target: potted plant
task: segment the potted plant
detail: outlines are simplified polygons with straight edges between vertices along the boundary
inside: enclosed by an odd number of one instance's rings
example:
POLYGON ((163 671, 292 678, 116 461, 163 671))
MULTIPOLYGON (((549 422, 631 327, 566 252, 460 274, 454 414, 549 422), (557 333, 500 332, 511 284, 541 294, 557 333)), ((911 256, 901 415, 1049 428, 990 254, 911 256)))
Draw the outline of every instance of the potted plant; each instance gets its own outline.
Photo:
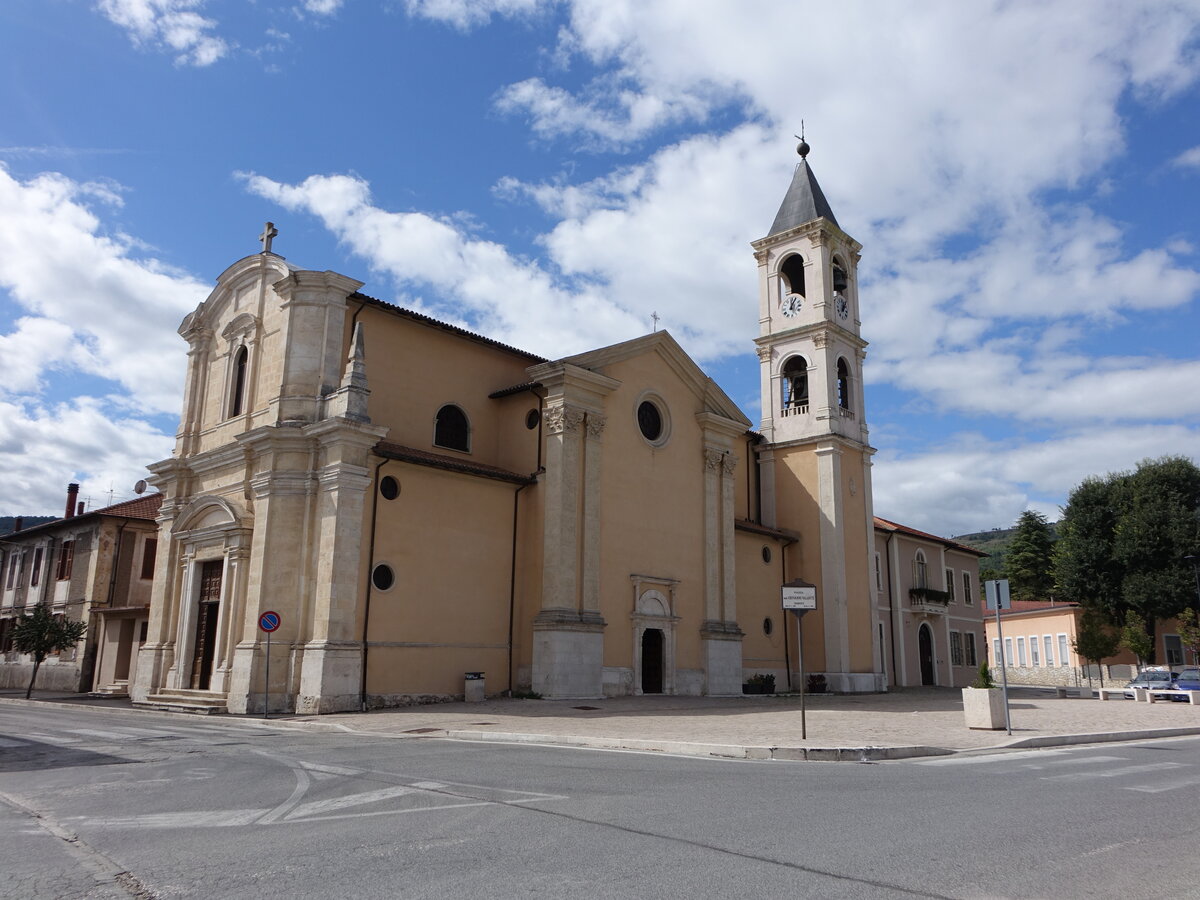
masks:
POLYGON ((773 694, 775 691, 775 678, 774 674, 755 674, 747 679, 743 686, 743 694, 773 694))
POLYGON ((972 686, 962 689, 963 702, 966 725, 969 729, 990 730, 1005 729, 1005 707, 1002 692, 996 687, 986 661, 981 663, 977 677, 972 686))
POLYGON ((822 694, 827 692, 827 683, 824 673, 815 673, 807 676, 807 682, 806 691, 810 694, 822 694))

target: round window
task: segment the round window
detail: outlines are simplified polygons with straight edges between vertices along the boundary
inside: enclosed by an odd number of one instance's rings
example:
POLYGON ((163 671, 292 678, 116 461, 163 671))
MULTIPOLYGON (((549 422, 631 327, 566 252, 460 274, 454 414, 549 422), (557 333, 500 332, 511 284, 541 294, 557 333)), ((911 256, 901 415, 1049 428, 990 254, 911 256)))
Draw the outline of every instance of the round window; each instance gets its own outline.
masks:
POLYGON ((531 409, 526 416, 525 423, 527 429, 532 430, 538 427, 541 417, 539 411, 535 409, 531 409))
POLYGON ((763 631, 765 635, 771 635, 773 631, 773 621, 770 617, 766 617, 763 622, 763 631))
POLYGON ((661 412, 655 404, 648 400, 643 402, 638 406, 637 416, 639 428, 643 436, 650 442, 657 442, 663 435, 663 421, 661 412))
POLYGON ((764 545, 761 550, 761 554, 764 564, 769 564, 772 559, 772 554, 771 550, 769 546, 764 545))
POLYGON ((384 564, 380 564, 375 567, 372 573, 372 583, 376 589, 383 591, 390 589, 394 583, 394 573, 390 566, 384 564))
POLYGON ((400 494, 400 486, 398 480, 392 476, 385 476, 380 483, 380 492, 383 497, 388 500, 393 500, 400 494))

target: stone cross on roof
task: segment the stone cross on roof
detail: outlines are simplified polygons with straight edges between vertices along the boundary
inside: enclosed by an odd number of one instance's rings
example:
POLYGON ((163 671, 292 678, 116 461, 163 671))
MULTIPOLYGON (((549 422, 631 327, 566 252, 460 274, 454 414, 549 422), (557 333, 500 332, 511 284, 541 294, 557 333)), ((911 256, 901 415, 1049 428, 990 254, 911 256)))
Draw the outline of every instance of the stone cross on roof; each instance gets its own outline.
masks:
POLYGON ((278 232, 273 223, 268 221, 258 239, 263 245, 263 252, 271 252, 272 241, 274 237, 278 236, 278 232))

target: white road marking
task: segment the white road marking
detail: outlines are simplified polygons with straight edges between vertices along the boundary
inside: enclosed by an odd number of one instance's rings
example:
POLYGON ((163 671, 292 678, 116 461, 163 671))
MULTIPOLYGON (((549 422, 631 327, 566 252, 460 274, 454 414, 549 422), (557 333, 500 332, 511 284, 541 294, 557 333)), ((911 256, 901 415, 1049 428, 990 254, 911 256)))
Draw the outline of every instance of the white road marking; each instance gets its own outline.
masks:
POLYGON ((1128 761, 1129 757, 1105 756, 1094 756, 1092 757, 1085 757, 1053 760, 1044 764, 1025 764, 1018 767, 1022 769, 1039 770, 1051 766, 1082 765, 1128 761))
POLYGON ((1200 785, 1200 775, 1192 777, 1159 783, 1154 785, 1147 785, 1126 787, 1123 789, 1134 791, 1149 793, 1157 793, 1200 785))
POLYGON ((1068 781, 1081 781, 1102 778, 1110 778, 1155 771, 1160 771, 1183 767, 1187 764, 1170 762, 1128 766, 1097 772, 1082 772, 1048 776, 1042 776, 1041 780, 1068 781))
POLYGON ((47 734, 46 733, 27 733, 26 737, 32 740, 55 744, 73 744, 82 742, 81 738, 47 734))
POLYGON ((87 737, 94 737, 106 740, 120 741, 124 742, 130 740, 131 735, 124 733, 90 729, 68 729, 68 733, 80 735, 87 737))
POLYGON ((356 806, 374 803, 408 794, 416 793, 414 789, 406 786, 398 786, 342 796, 325 800, 315 801, 300 804, 283 817, 290 820, 301 818, 311 815, 334 811, 356 806))
POLYGON ((970 756, 957 756, 941 757, 913 762, 914 765, 929 766, 962 765, 995 763, 1034 757, 1039 758, 1050 756, 1061 756, 1071 751, 1064 749, 1053 749, 1051 750, 1033 750, 1009 752, 999 752, 986 755, 970 756))

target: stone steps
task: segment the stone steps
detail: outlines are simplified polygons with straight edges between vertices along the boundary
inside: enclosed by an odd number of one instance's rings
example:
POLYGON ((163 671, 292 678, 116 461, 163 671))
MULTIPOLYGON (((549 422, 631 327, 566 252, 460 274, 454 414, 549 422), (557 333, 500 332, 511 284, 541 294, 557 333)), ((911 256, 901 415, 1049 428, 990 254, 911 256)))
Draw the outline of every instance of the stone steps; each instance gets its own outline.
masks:
POLYGON ((206 715, 227 713, 227 693, 184 689, 164 689, 142 700, 133 702, 136 707, 206 715))

